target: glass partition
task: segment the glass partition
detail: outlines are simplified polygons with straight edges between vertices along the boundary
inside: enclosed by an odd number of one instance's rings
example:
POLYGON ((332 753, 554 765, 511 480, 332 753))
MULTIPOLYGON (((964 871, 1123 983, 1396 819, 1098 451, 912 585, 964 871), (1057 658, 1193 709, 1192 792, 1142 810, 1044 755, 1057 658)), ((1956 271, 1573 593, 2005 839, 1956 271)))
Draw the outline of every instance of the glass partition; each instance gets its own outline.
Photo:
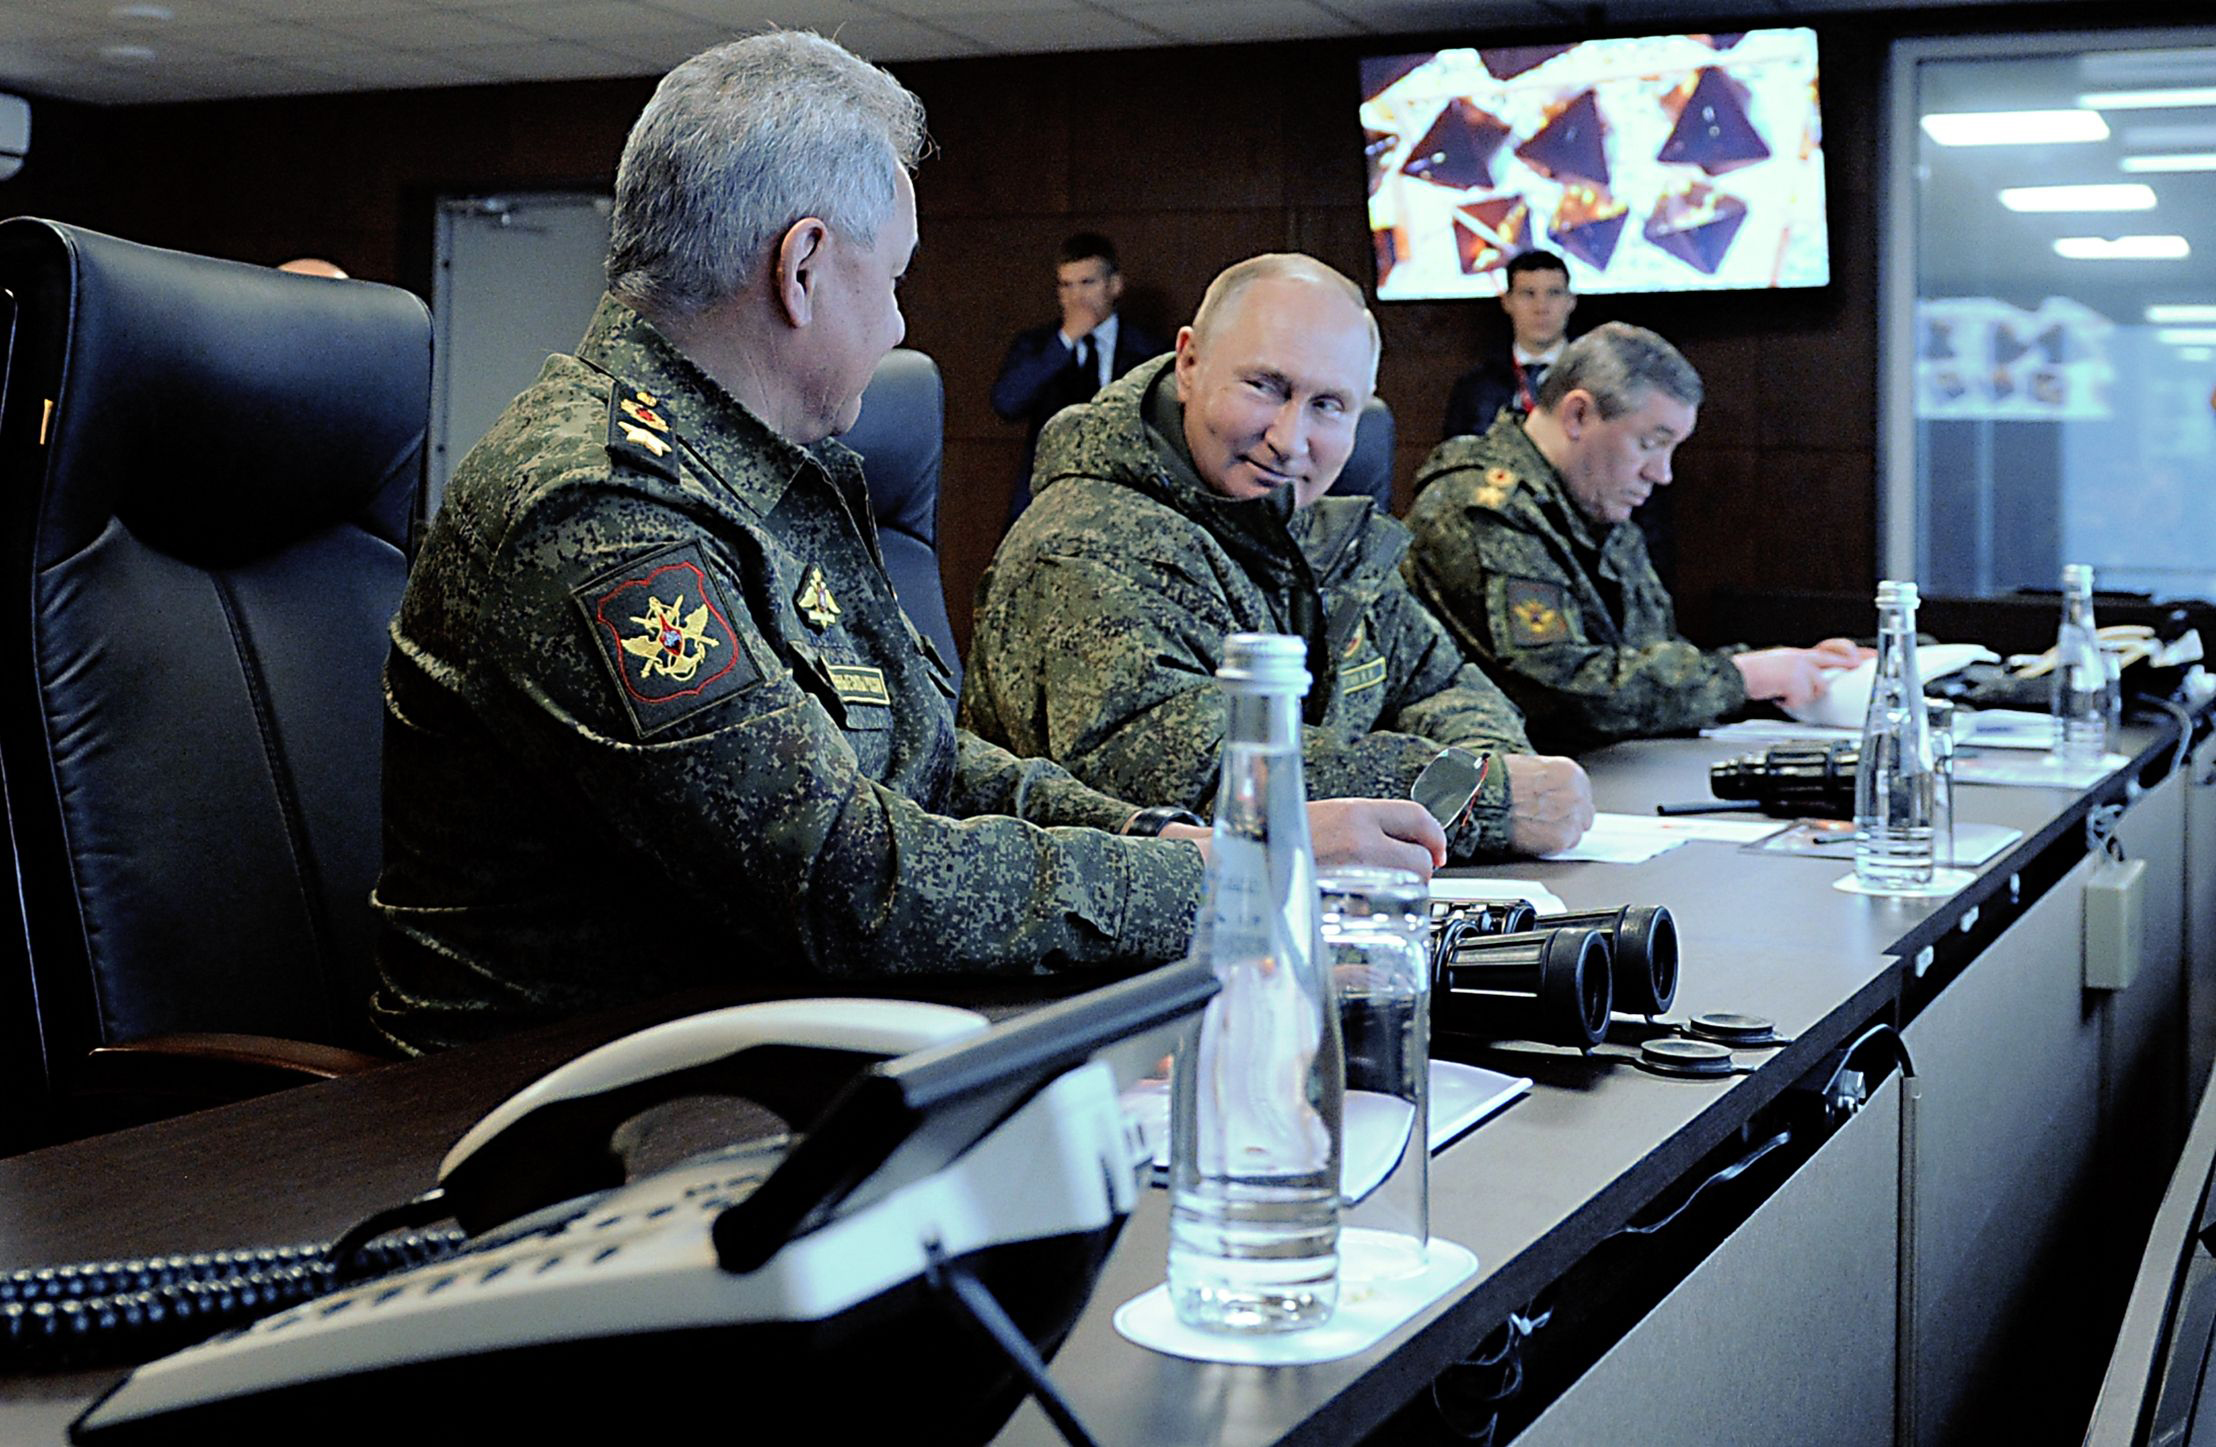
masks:
POLYGON ((2093 563, 2102 589, 2216 598, 2216 26, 2192 31, 1902 41, 1893 54, 1882 348, 1887 574, 1919 578, 1928 593, 1984 596, 2056 585, 2064 561, 2093 563))

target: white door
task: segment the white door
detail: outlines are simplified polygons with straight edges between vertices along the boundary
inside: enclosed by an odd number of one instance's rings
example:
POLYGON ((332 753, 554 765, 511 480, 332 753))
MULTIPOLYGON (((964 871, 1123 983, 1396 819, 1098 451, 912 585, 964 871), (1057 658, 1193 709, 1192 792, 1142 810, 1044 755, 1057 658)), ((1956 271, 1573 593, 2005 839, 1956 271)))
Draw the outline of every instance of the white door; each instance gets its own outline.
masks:
POLYGON ((438 207, 433 311, 436 334, 428 513, 435 513, 453 468, 512 400, 535 379, 548 354, 573 350, 605 285, 603 267, 609 236, 609 198, 582 194, 535 194, 443 199, 438 207))

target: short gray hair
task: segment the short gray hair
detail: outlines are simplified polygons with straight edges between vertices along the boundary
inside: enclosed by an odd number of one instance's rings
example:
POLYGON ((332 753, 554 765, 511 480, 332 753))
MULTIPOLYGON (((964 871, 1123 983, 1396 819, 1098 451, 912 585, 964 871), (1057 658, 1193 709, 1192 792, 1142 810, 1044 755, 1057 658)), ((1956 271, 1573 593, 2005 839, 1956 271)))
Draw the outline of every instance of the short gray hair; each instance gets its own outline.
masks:
POLYGON ((779 30, 715 47, 681 64, 664 77, 630 133, 619 164, 607 272, 610 289, 651 314, 688 318, 745 288, 772 243, 795 222, 812 215, 867 247, 893 209, 899 171, 915 167, 924 146, 922 103, 888 74, 817 34, 779 30))
POLYGON ((1267 253, 1228 266, 1211 282, 1190 325, 1196 341, 1204 343, 1213 327, 1228 313, 1237 297, 1259 281, 1282 278, 1296 278, 1314 281, 1338 292, 1364 316, 1370 340, 1372 389, 1381 352, 1381 333, 1361 288, 1339 271, 1310 256, 1299 253, 1267 253))
POLYGON ((1593 396, 1604 420, 1638 409, 1650 390, 1660 390, 1688 407, 1699 407, 1704 392, 1698 373, 1674 346, 1653 331, 1622 322, 1607 322, 1571 343, 1543 378, 1535 402, 1538 409, 1552 414, 1571 389, 1583 389, 1593 396))

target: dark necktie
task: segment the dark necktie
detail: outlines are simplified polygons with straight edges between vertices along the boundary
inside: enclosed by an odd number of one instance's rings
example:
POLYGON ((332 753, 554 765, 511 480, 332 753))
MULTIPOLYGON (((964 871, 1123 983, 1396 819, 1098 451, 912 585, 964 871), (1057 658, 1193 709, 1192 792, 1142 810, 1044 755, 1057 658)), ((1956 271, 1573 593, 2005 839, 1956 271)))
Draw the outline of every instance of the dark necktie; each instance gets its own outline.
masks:
POLYGON ((1074 364, 1079 375, 1078 395, 1082 398, 1090 398, 1098 389, 1098 371, 1095 338, 1089 335, 1077 341, 1074 364))
POLYGON ((1529 412, 1536 409, 1536 399, 1549 364, 1545 362, 1533 362, 1521 366, 1522 383, 1517 400, 1518 410, 1529 412))

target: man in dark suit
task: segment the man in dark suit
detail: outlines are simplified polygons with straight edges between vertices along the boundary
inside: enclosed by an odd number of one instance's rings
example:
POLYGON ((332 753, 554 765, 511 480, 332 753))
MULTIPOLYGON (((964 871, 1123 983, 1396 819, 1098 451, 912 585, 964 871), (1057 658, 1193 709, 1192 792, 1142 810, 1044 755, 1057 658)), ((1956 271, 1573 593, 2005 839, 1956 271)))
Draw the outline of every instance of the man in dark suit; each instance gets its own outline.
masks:
POLYGON ((1566 326, 1576 304, 1565 263, 1551 252, 1535 249, 1510 260, 1501 305, 1512 323, 1512 344, 1507 353, 1481 364, 1458 379, 1449 396, 1444 436, 1483 435, 1504 407, 1523 417, 1530 413, 1546 370, 1560 355, 1566 343, 1566 326))
POLYGON ((1082 232, 1065 239, 1058 254, 1057 287, 1061 321, 1022 331, 1011 343, 990 397, 995 412, 1005 420, 1028 422, 1023 462, 1009 510, 1011 522, 1029 503, 1033 455, 1041 428, 1061 408, 1089 400, 1097 390, 1140 363, 1168 350, 1166 342, 1115 311, 1124 289, 1112 241, 1100 233, 1082 232))

